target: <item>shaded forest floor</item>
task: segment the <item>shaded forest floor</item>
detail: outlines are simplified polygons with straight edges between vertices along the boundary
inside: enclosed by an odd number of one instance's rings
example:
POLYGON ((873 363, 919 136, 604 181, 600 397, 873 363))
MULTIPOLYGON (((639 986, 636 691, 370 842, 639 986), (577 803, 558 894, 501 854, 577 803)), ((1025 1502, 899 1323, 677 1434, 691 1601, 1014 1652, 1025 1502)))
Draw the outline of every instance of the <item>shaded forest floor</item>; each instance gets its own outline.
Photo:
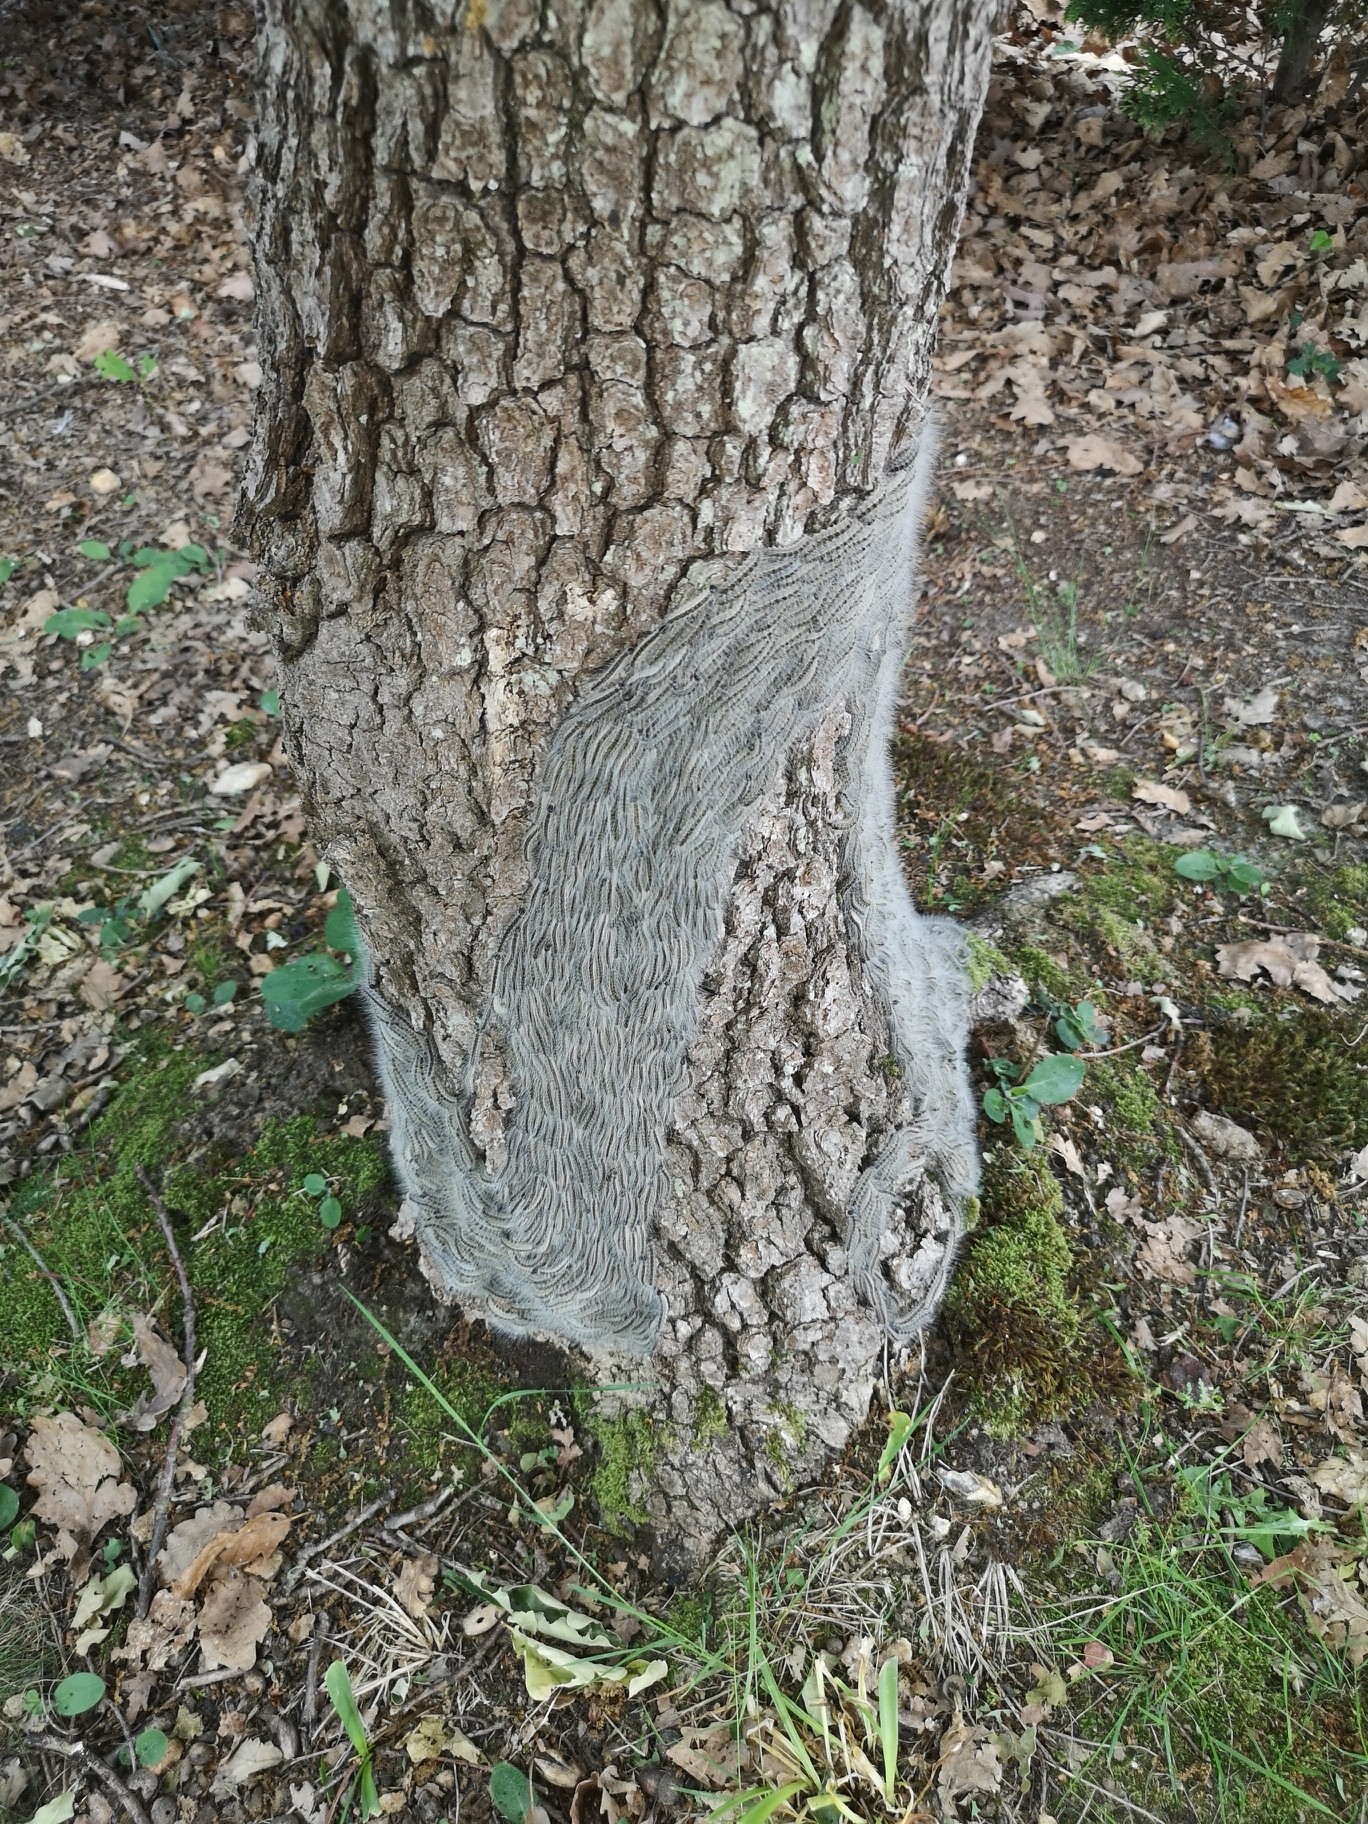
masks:
POLYGON ((288 1036, 266 1022, 259 983, 284 960, 325 954, 337 888, 310 850, 279 746, 270 654, 248 623, 252 577, 226 530, 256 374, 240 206, 252 130, 246 13, 114 5, 10 8, 0 82, 0 431, 0 1523, 0 1818, 195 1820, 356 1815, 364 1761, 387 1813, 426 1821, 492 1811, 519 1823, 698 1813, 701 1793, 797 1782, 785 1818, 833 1782, 859 1816, 883 1813, 878 1667, 896 1661, 900 1810, 929 1817, 1277 1821, 1364 1816, 1368 1327, 1368 497, 1362 493, 1368 215, 1352 101, 1332 76, 1315 112, 1244 122, 1225 157, 1143 139, 1113 106, 1114 60, 1039 26, 1003 41, 939 363, 943 456, 897 758, 907 867, 922 903, 969 919, 980 995, 978 1088, 1006 1093, 1046 1056, 1070 1050, 1086 1073, 1031 1146, 985 1115, 985 1207, 944 1319, 846 1461, 686 1590, 660 1584, 632 1507, 649 1440, 601 1421, 549 1350, 512 1356, 436 1307, 388 1227, 396 1205, 365 1034, 345 1001, 288 1036), (185 1303, 148 1190, 158 1189, 184 1264, 202 1360, 191 1388, 175 1355, 185 1303), (361 1711, 349 1738, 339 1712, 332 1661, 346 1666, 361 1711), (149 1565, 166 1463, 168 1539, 149 1565), (528 1583, 595 1621, 556 1621, 528 1583))

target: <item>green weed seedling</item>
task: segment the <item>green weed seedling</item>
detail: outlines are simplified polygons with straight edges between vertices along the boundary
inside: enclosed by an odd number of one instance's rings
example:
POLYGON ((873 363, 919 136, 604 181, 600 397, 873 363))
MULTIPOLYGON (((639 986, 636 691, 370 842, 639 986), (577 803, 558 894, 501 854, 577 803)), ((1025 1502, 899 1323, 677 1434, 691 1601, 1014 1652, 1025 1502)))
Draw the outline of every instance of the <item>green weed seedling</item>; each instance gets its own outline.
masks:
POLYGON ((364 948, 355 921, 351 899, 343 887, 325 921, 324 938, 329 953, 311 953, 291 960, 262 979, 261 994, 270 1023, 283 1032, 298 1032, 317 1014, 349 995, 362 981, 365 968, 364 948))
POLYGON ((330 1664, 324 1678, 324 1686, 357 1758, 357 1770, 351 1786, 357 1800, 359 1816, 364 1820, 379 1814, 380 1806, 374 1777, 372 1752, 344 1661, 339 1658, 330 1664))
POLYGON ((490 1803, 497 1814, 509 1824, 525 1824, 533 1808, 534 1798, 529 1778, 520 1769, 508 1762, 497 1762, 491 1770, 488 1785, 490 1803))
POLYGON ((187 1011, 197 1017, 205 1012, 208 1007, 221 1008, 231 1003, 235 996, 238 984, 231 979, 219 982, 214 988, 208 998, 194 991, 186 995, 182 1004, 187 1011))
POLYGON ((317 1201, 317 1213, 319 1221, 325 1229, 334 1230, 339 1226, 343 1213, 341 1203, 331 1190, 327 1177, 323 1173, 314 1172, 307 1175, 301 1185, 298 1194, 317 1201))
POLYGON ((101 352, 94 357, 92 364, 95 371, 100 377, 122 384, 130 384, 136 381, 148 381, 156 374, 157 366, 155 357, 149 353, 145 353, 138 358, 136 366, 110 348, 101 352))
POLYGON ((1002 1058, 990 1060, 988 1065, 998 1081, 983 1094, 982 1109, 989 1119, 999 1124, 1010 1123, 1018 1141, 1027 1151, 1044 1138, 1039 1116, 1043 1106, 1065 1104, 1079 1091, 1087 1069, 1082 1060, 1063 1054, 1052 1054, 1039 1060, 1023 1079, 1021 1066, 1002 1058))
POLYGON ((1241 857, 1223 857, 1209 849, 1203 848, 1182 853, 1175 861, 1175 870, 1182 878, 1201 883, 1211 883, 1220 891, 1230 891, 1242 896, 1254 892, 1262 892, 1268 879, 1257 866, 1241 857))

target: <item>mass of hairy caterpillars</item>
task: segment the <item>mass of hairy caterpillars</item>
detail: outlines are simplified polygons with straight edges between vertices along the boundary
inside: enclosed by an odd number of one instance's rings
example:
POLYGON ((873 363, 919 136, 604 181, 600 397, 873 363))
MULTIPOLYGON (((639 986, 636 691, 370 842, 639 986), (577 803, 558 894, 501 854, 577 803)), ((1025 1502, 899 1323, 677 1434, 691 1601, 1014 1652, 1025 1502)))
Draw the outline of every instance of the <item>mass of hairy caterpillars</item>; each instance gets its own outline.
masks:
POLYGON ((889 747, 913 592, 917 536, 935 445, 929 426, 879 487, 852 502, 835 522, 791 545, 697 566, 662 622, 585 683, 549 742, 526 842, 531 886, 504 933, 480 1037, 500 1046, 514 1090, 502 1162, 493 1170, 470 1135, 479 1039, 455 1082, 378 974, 367 989, 391 1119, 391 1145, 405 1197, 399 1228, 418 1237, 433 1286, 507 1333, 546 1335, 600 1356, 651 1354, 669 1315, 653 1274, 653 1236, 672 1189, 664 1158, 672 1107, 699 1018, 705 970, 721 939, 736 841, 794 749, 839 707, 850 725, 836 757, 843 814, 844 910, 852 946, 886 1019, 897 1091, 894 1124, 836 1216, 850 1283, 892 1340, 908 1341, 930 1320, 943 1296, 978 1175, 973 1106, 964 1058, 970 992, 958 926, 916 913, 899 868, 889 747))

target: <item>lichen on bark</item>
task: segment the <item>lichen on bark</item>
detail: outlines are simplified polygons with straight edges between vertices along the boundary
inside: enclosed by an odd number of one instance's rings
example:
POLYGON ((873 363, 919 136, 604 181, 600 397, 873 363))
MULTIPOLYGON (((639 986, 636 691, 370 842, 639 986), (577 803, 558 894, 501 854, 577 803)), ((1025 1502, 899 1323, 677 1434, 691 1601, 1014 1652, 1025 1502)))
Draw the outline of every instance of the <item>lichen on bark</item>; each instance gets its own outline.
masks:
POLYGON ((254 199, 263 383, 244 506, 279 658, 286 729, 320 849, 348 881, 370 944, 409 1207, 435 1279, 502 1318, 600 1348, 649 1350, 669 1433, 642 1501, 655 1518, 680 1504, 715 1525, 766 1498, 773 1412, 795 1410, 785 1476, 806 1474, 862 1417, 887 1332, 906 1332, 935 1293, 974 1162, 956 1043, 962 1012, 954 942, 900 901, 882 756, 911 586, 905 482, 893 471, 919 448, 934 318, 949 263, 986 68, 988 12, 970 0, 589 0, 403 5, 271 0, 263 23, 260 152, 254 199), (642 759, 706 650, 717 682, 691 700, 697 733, 642 759), (599 955, 602 1034, 586 1036, 584 982, 599 955), (584 891, 566 896, 550 858, 573 857, 584 891), (730 1428, 689 1443, 718 1398, 730 1428), (654 719, 623 744, 634 699, 654 719), (636 798, 602 794, 633 766, 636 798), (716 826, 691 863, 680 859, 710 816, 716 826), (593 1249, 595 1207, 612 1216, 593 1249))

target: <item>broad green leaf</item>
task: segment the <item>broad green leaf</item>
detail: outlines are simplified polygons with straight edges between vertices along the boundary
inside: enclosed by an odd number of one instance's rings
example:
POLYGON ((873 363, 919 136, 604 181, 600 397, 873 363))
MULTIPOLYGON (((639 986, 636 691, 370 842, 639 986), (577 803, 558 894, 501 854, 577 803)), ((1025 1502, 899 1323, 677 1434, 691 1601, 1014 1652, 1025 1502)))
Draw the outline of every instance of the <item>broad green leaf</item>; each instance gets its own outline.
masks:
POLYGON ((1038 1060, 1021 1086, 1027 1095, 1039 1103, 1050 1105, 1065 1103, 1078 1093, 1086 1074, 1086 1065, 1082 1060, 1061 1054, 1052 1054, 1038 1060))
POLYGON ((208 1004, 204 996, 193 991, 185 996, 183 1004, 187 1011, 196 1016, 201 1014, 205 1011, 208 1004))
POLYGON ((110 625, 110 617, 103 612, 85 608, 73 607, 56 611, 44 620, 43 629, 44 634, 55 634, 64 638, 75 638, 80 632, 107 629, 110 625))
POLYGON ((130 612, 135 613, 160 605, 166 601, 174 581, 185 572, 178 560, 162 558, 147 568, 139 571, 130 584, 126 594, 126 606, 130 612))
POLYGON ((888 1480, 894 1463, 911 1433, 913 1426, 913 1418, 904 1411, 893 1409, 887 1415, 889 1435, 883 1448, 876 1472, 876 1480, 881 1483, 888 1480))
POLYGON ((83 670, 94 670, 107 661, 112 651, 112 643, 105 641, 84 650, 81 655, 79 667, 83 670))
POLYGON ((95 356, 92 364, 96 372, 102 377, 123 383, 132 382, 135 378, 135 371, 128 361, 111 350, 105 350, 95 356))
POLYGON ((987 1117, 996 1123, 1001 1123, 1007 1120, 1009 1107, 1007 1097, 999 1087, 994 1086, 986 1090, 982 1099, 982 1108, 987 1117))
POLYGON ((187 857, 176 864, 166 873, 148 886, 139 897, 138 908, 145 918, 154 916, 200 868, 201 864, 192 857, 187 857))
POLYGON ((1270 833, 1293 841, 1305 841, 1310 839, 1302 828, 1299 819, 1298 807, 1292 804, 1279 806, 1271 806, 1264 809, 1263 816, 1269 825, 1270 833))
POLYGON ((330 949, 356 957, 361 953, 362 944, 356 924, 352 902, 346 888, 339 888, 336 903, 329 912, 325 921, 324 933, 325 941, 330 949))
POLYGON ((217 984, 213 990, 211 998, 214 1006, 221 1007, 227 1005, 233 1000, 236 993, 238 984, 235 980, 226 980, 217 984))
POLYGON ((368 1760, 370 1752, 363 1723, 355 1699, 344 1660, 336 1659, 328 1666, 324 1679, 325 1688, 354 1750, 362 1760, 368 1760))
POLYGON ((1192 881, 1203 882, 1215 879, 1223 870, 1223 865, 1219 857, 1210 849, 1200 848, 1180 855, 1175 862, 1175 871, 1181 876, 1192 881))
POLYGON ((140 630, 142 622, 139 616, 126 613, 115 622, 114 631, 118 636, 126 636, 140 630))
POLYGON ((531 1787, 527 1777, 521 1770, 507 1762, 499 1762, 491 1769, 489 1781, 489 1797, 494 1810, 509 1824, 524 1824, 533 1804, 531 1787))
POLYGON ((134 1751, 139 1765, 148 1768, 155 1767, 164 1757, 169 1746, 169 1739, 162 1730, 154 1727, 140 1732, 134 1739, 134 1751))
POLYGON ((583 1648, 619 1649, 621 1644, 597 1619, 570 1608, 534 1585, 500 1586, 478 1571, 463 1572, 464 1579, 484 1598, 505 1612, 515 1626, 525 1632, 560 1641, 583 1648))
POLYGON ((351 993, 356 984, 353 973, 330 956, 314 954, 297 958, 262 977, 261 992, 269 1021, 279 1030, 293 1032, 301 1030, 310 1018, 351 993))
POLYGON ((0 1530, 8 1529, 16 1519, 19 1509, 19 1497, 15 1490, 7 1484, 0 1484, 0 1530))
POLYGON ((68 1789, 43 1805, 29 1818, 28 1824, 67 1824, 75 1815, 75 1802, 74 1791, 68 1789))
POLYGON ((11 557, 0 558, 0 586, 5 585, 18 567, 18 559, 11 557))
POLYGON ((105 1695, 105 1681, 93 1673, 81 1672, 70 1675, 60 1682, 53 1691, 51 1703, 55 1713, 62 1717, 72 1717, 83 1714, 98 1705, 105 1695))
POLYGON ((1043 1138, 1035 1103, 1014 1101, 1010 1106, 1011 1121, 1016 1138, 1024 1150, 1030 1150, 1043 1138))
POLYGON ((1228 864, 1226 872, 1229 885, 1236 891, 1242 894, 1260 889, 1265 883, 1266 877, 1257 865, 1238 859, 1228 864))
POLYGON ((329 1230, 335 1229, 339 1226, 342 1216, 342 1206, 339 1200, 334 1196, 328 1196, 319 1205, 318 1213, 320 1221, 325 1228, 329 1230))
POLYGON ((78 550, 81 555, 93 561, 109 561, 113 554, 109 544, 99 540, 86 540, 79 543, 78 550))
POLYGON ((267 715, 278 715, 280 708, 280 699, 277 691, 270 689, 262 692, 259 698, 259 708, 267 715))
POLYGON ((314 1197, 322 1197, 328 1189, 326 1177, 319 1173, 310 1173, 304 1178, 301 1188, 307 1194, 314 1197))

